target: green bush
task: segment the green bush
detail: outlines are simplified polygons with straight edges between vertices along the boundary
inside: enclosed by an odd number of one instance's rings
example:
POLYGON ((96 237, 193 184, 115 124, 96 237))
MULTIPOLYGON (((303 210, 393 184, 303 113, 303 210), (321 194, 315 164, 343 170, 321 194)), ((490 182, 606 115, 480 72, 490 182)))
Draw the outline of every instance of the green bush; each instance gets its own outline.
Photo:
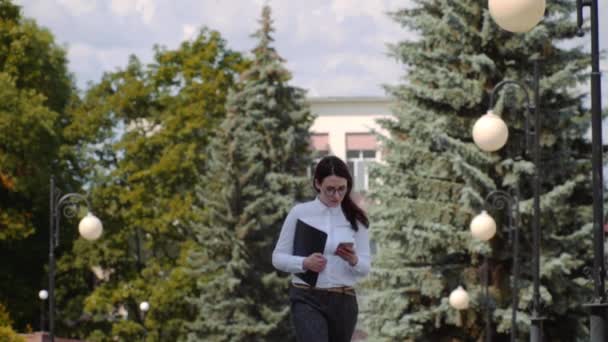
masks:
POLYGON ((0 326, 0 342, 26 342, 24 338, 20 336, 9 326, 0 326))
POLYGON ((0 304, 0 342, 25 342, 25 339, 17 334, 11 327, 12 321, 8 312, 4 305, 0 304))

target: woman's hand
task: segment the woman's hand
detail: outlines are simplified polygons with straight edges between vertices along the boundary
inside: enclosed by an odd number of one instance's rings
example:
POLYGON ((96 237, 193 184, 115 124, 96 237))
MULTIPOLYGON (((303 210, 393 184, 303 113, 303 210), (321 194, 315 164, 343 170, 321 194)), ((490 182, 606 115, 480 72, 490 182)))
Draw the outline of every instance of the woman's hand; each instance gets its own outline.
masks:
POLYGON ((325 257, 320 253, 314 253, 304 259, 303 265, 305 270, 310 270, 318 273, 322 271, 323 271, 326 266, 327 261, 325 257))
POLYGON ((358 262, 358 257, 354 248, 353 244, 345 244, 341 243, 336 250, 336 255, 340 256, 342 259, 348 262, 350 266, 355 266, 358 262))

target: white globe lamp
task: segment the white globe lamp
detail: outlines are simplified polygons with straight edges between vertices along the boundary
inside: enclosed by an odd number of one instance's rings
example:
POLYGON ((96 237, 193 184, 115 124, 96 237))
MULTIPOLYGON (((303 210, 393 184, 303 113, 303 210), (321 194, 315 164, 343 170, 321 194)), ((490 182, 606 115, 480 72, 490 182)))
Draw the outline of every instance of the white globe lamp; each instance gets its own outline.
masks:
POLYGON ((462 286, 458 286, 458 288, 457 288, 450 293, 449 300, 449 304, 454 308, 458 310, 464 310, 468 308, 469 306, 469 296, 466 290, 463 289, 462 286))
POLYGON ((103 226, 100 220, 96 216, 89 212, 80 222, 78 227, 80 235, 85 239, 90 241, 97 240, 102 234, 103 230, 103 226))
POLYGON ((546 4, 546 0, 489 0, 489 11, 491 16, 498 26, 510 32, 521 33, 529 31, 540 22, 544 15, 546 4))
POLYGON ((508 138, 508 128, 502 118, 496 115, 492 111, 488 111, 485 115, 481 116, 474 124, 472 133, 475 144, 482 150, 488 152, 493 152, 498 150, 504 146, 508 138))
POLYGON ((39 299, 44 300, 46 300, 48 297, 48 291, 46 290, 40 290, 38 294, 39 298, 39 299))
POLYGON ((140 303, 139 307, 142 312, 147 312, 149 310, 150 306, 148 302, 145 301, 140 303))
POLYGON ((482 211, 481 213, 474 217, 470 224, 470 230, 472 235, 476 238, 483 241, 487 241, 491 239, 495 235, 496 231, 496 222, 486 211, 482 211))

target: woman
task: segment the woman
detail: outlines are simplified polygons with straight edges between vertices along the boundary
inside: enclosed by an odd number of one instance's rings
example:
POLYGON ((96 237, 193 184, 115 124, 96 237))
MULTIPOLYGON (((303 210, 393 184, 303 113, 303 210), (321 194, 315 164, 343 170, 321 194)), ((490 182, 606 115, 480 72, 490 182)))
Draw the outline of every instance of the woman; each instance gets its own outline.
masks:
POLYGON ((298 342, 346 342, 351 340, 357 320, 358 308, 356 296, 353 287, 359 279, 369 273, 371 261, 368 230, 369 222, 365 213, 353 201, 350 196, 353 184, 352 178, 345 163, 335 156, 329 156, 322 159, 317 165, 314 176, 313 185, 318 194, 315 200, 293 206, 284 222, 272 258, 273 265, 279 270, 293 274, 289 294, 293 324, 298 342), (322 252, 301 256, 294 255, 294 238, 296 234, 296 226, 301 222, 327 234, 322 252), (304 280, 302 274, 315 272, 316 282, 311 285, 304 280))

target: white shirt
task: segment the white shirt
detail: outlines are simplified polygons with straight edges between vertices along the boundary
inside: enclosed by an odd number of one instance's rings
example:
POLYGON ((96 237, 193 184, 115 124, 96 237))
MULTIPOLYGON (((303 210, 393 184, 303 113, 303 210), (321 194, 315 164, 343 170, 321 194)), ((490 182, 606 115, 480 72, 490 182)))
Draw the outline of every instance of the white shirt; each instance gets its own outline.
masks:
MULTIPOLYGON (((272 263, 278 270, 290 273, 299 273, 304 272, 303 263, 305 257, 293 255, 293 248, 296 223, 298 219, 328 234, 323 256, 327 259, 326 267, 318 276, 316 287, 323 288, 355 285, 358 279, 369 273, 371 261, 368 228, 357 221, 358 229, 357 233, 352 229, 350 223, 344 215, 341 206, 328 207, 317 198, 315 200, 298 204, 291 209, 285 220, 272 256, 272 263), (343 235, 345 228, 354 239, 354 247, 358 258, 358 262, 354 267, 335 253, 339 242, 338 235, 343 235)), ((294 274, 291 282, 307 284, 294 274)))

